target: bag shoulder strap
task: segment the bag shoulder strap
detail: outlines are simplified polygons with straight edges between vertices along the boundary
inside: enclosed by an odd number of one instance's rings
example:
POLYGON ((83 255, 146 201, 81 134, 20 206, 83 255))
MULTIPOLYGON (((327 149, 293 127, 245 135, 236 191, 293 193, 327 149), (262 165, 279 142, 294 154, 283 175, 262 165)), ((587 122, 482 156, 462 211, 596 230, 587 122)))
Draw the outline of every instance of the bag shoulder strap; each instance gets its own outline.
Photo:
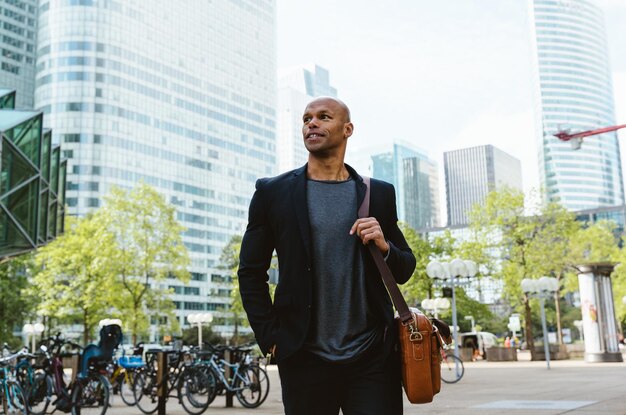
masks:
MULTIPOLYGON (((413 316, 405 300, 400 291, 388 265, 385 261, 379 249, 372 242, 367 245, 395 307, 403 324, 413 320, 413 316)), ((366 191, 364 200, 358 210, 358 214, 359 218, 369 217, 370 195, 370 178, 363 176, 363 181, 366 186, 366 191)))

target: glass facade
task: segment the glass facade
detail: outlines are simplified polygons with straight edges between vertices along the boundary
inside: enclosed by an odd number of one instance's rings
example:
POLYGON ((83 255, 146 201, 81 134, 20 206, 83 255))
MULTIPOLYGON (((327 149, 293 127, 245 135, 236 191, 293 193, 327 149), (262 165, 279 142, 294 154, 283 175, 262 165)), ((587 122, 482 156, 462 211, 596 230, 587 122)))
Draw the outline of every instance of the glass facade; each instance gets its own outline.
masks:
MULTIPOLYGON (((63 200, 66 162, 61 163, 57 156, 56 164, 50 165, 50 153, 60 155, 59 147, 50 149, 50 132, 42 129, 43 116, 41 112, 12 110, 7 105, 0 109, 0 132, 1 136, 0 153, 0 258, 16 255, 33 249, 53 239, 63 230, 64 216, 64 204, 57 205, 57 200, 63 200), (51 184, 49 177, 52 173, 57 179, 51 184)), ((0 101, 8 95, 0 95, 0 101)))
POLYGON ((445 152, 444 156, 444 168, 445 172, 448 221, 448 226, 463 225, 468 223, 468 213, 476 203, 483 203, 488 193, 504 186, 522 190, 522 174, 520 160, 491 145, 486 145, 445 152))
MULTIPOLYGON (((63 155, 68 158, 66 203, 71 214, 81 216, 101 205, 102 198, 113 185, 129 188, 141 180, 157 189, 176 207, 178 220, 188 229, 182 234, 191 257, 192 290, 173 294, 179 320, 187 324, 183 317, 195 310, 228 309, 229 297, 220 294, 206 275, 229 273, 218 268, 221 251, 234 234, 242 234, 247 222, 247 211, 256 178, 276 174, 276 61, 275 0, 250 0, 174 2, 168 0, 134 1, 104 0, 41 0, 39 5, 36 107, 46 112, 46 127, 52 127, 52 141, 63 143, 63 155)), ((230 327, 216 327, 223 332, 230 327)))
POLYGON ((410 226, 415 229, 439 226, 438 174, 436 162, 428 158, 426 154, 407 144, 395 142, 391 152, 385 152, 372 155, 372 177, 394 184, 396 194, 396 201, 399 220, 406 222, 410 226))
POLYGON ((619 144, 615 132, 586 138, 580 150, 573 150, 568 142, 562 142, 551 135, 560 130, 582 131, 615 125, 614 104, 603 17, 602 13, 593 0, 531 0, 536 59, 537 83, 536 100, 537 126, 540 178, 547 200, 560 202, 571 211, 624 204, 624 195, 619 144))
POLYGON ((35 74, 37 19, 37 6, 38 0, 0 0, 0 88, 5 87, 18 91, 15 106, 19 109, 32 109, 35 84, 35 74))

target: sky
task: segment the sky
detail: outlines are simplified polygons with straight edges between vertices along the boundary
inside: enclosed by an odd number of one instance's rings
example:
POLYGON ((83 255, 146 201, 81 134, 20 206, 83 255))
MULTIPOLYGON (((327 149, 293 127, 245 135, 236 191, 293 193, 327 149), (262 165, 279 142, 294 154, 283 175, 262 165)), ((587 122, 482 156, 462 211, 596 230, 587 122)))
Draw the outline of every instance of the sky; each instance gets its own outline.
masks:
MULTIPOLYGON (((535 125, 532 95, 533 88, 530 45, 529 0, 455 0, 451 1, 395 0, 380 2, 357 0, 277 0, 278 68, 315 63, 329 70, 331 84, 338 89, 338 95, 351 109, 355 132, 350 139, 347 160, 363 170, 362 157, 371 147, 381 147, 396 140, 408 142, 424 151, 439 164, 440 202, 445 207, 445 179, 443 173, 443 152, 477 145, 492 144, 521 160, 525 191, 539 187, 535 125)), ((626 17, 626 0, 594 0, 604 12, 610 61, 613 78, 617 124, 626 124, 626 17)), ((626 161, 626 131, 621 131, 622 160, 626 161)))

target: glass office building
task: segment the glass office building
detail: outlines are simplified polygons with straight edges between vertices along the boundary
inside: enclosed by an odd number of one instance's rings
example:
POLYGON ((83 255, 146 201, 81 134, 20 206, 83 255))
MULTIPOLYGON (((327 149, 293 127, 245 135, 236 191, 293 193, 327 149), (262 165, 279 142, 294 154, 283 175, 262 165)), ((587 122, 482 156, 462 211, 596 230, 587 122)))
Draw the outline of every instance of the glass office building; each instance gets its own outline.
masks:
POLYGON ((17 91, 15 107, 19 109, 31 110, 33 106, 35 77, 35 72, 37 21, 37 0, 0 0, 0 87, 17 91))
POLYGON ((396 202, 399 220, 405 222, 414 229, 433 227, 440 225, 439 216, 438 175, 436 162, 430 159, 423 151, 419 151, 408 143, 394 142, 391 151, 382 152, 372 155, 372 177, 388 182, 394 185, 396 193, 396 202))
POLYGON ((536 53, 537 84, 536 97, 538 150, 541 186, 545 189, 547 201, 559 201, 569 210, 580 210, 624 204, 624 195, 619 145, 616 132, 585 138, 580 150, 573 150, 569 143, 560 141, 552 135, 559 130, 583 131, 614 125, 615 121, 612 82, 602 13, 593 0, 531 0, 533 28, 536 53))
POLYGON ((64 154, 68 159, 67 202, 69 214, 82 215, 101 205, 102 198, 114 185, 131 188, 141 179, 155 188, 176 206, 179 221, 187 228, 183 236, 192 259, 192 282, 186 286, 172 281, 163 286, 172 288, 179 321, 186 325, 185 315, 202 311, 215 311, 214 328, 228 332, 222 313, 230 302, 230 271, 219 269, 219 258, 223 248, 234 234, 242 234, 247 222, 247 211, 256 178, 276 174, 276 59, 275 0, 198 1, 42 0, 39 5, 38 50, 35 105, 46 113, 46 122, 53 130, 53 139, 62 143, 64 154))
POLYGON ((485 145, 451 151, 444 153, 444 165, 446 185, 446 195, 448 218, 448 226, 463 225, 468 223, 468 214, 476 203, 483 203, 488 193, 506 186, 512 188, 522 190, 522 174, 520 161, 507 153, 491 145, 485 145))

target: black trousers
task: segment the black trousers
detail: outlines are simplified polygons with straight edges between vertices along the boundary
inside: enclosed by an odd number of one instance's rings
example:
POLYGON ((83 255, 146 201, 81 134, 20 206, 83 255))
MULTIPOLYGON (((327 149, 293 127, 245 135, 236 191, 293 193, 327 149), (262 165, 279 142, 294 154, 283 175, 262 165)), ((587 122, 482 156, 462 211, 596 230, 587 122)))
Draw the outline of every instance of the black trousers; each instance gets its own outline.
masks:
POLYGON ((348 363, 331 363, 307 352, 300 352, 278 364, 281 381, 283 402, 286 415, 338 415, 341 408, 343 415, 402 415, 403 411, 402 391, 400 377, 399 362, 396 355, 384 356, 382 344, 367 351, 358 360, 348 363))

